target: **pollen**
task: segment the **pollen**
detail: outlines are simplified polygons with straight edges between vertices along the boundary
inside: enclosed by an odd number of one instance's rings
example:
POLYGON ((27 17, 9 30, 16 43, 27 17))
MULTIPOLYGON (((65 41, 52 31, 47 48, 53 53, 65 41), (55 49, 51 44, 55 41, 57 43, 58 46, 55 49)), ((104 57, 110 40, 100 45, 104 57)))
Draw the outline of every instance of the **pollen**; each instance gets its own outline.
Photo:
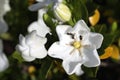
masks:
POLYGON ((73 46, 77 49, 78 49, 82 46, 81 45, 80 41, 75 41, 74 43, 73 41, 73 46))

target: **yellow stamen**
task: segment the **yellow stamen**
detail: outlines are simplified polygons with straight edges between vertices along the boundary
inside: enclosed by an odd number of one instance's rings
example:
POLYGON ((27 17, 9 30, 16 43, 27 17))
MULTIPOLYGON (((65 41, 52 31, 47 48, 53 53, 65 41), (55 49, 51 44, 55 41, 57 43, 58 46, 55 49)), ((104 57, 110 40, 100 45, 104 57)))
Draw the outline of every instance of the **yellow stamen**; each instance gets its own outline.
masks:
POLYGON ((74 43, 73 41, 73 46, 77 49, 78 49, 82 46, 81 45, 80 41, 75 41, 74 43))

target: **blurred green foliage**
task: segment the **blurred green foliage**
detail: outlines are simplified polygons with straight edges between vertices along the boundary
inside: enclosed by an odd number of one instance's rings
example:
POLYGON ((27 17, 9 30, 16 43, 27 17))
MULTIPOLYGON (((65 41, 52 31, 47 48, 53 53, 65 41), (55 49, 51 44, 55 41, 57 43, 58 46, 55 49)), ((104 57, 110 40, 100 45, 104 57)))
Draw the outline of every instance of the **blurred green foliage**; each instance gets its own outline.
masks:
MULTIPOLYGON (((101 48, 98 51, 100 56, 101 55, 104 53, 104 49, 108 47, 109 45, 114 44, 120 48, 120 45, 118 45, 118 42, 120 38, 120 9, 120 0, 65 0, 64 2, 70 9, 72 13, 72 19, 68 22, 64 23, 67 24, 74 25, 79 19, 83 19, 87 22, 90 27, 92 31, 101 33, 104 37, 104 40, 101 48), (98 9, 100 13, 100 19, 98 23, 94 26, 91 26, 88 19, 90 16, 94 15, 94 11, 97 9, 98 9)), ((98 68, 90 68, 90 69, 83 66, 84 71, 85 69, 86 74, 79 76, 74 75, 74 74, 69 76, 66 74, 61 66, 61 60, 58 60, 54 59, 54 60, 48 56, 43 60, 36 60, 30 63, 28 62, 24 62, 21 57, 20 54, 15 51, 11 51, 13 52, 11 54, 7 54, 8 58, 9 58, 10 66, 6 71, 0 73, 0 80, 10 80, 8 79, 15 80, 97 80, 96 75, 97 77, 97 72, 98 68), (37 70, 34 74, 35 78, 31 78, 31 76, 27 70, 30 65, 34 65, 37 70)), ((5 19, 9 26, 9 29, 7 33, 9 34, 9 36, 6 40, 7 42, 11 41, 14 46, 12 46, 13 50, 14 50, 15 50, 15 46, 18 42, 18 38, 20 34, 27 34, 27 28, 31 22, 38 20, 37 19, 37 10, 36 12, 32 12, 28 10, 29 2, 29 0, 10 0, 11 9, 12 10, 5 15, 5 19), (11 38, 13 39, 8 39, 11 38)), ((51 28, 53 32, 51 33, 56 34, 55 30, 55 26, 59 23, 55 22, 53 22, 52 19, 53 16, 50 15, 50 13, 48 13, 44 15, 44 19, 47 25, 51 28)), ((54 41, 58 40, 57 35, 53 36, 55 39, 52 38, 48 35, 47 37, 50 39, 47 44, 46 47, 49 47, 54 41)), ((9 53, 7 50, 6 53, 9 53)))

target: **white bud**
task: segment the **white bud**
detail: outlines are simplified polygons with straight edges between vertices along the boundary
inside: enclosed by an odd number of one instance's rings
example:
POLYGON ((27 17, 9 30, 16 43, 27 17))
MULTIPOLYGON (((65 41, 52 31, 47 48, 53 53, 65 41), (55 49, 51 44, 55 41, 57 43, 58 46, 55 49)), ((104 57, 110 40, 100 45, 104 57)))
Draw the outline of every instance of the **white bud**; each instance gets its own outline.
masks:
POLYGON ((69 21, 71 17, 71 11, 70 10, 65 4, 61 3, 57 3, 54 7, 54 9, 55 17, 59 20, 63 22, 69 21))

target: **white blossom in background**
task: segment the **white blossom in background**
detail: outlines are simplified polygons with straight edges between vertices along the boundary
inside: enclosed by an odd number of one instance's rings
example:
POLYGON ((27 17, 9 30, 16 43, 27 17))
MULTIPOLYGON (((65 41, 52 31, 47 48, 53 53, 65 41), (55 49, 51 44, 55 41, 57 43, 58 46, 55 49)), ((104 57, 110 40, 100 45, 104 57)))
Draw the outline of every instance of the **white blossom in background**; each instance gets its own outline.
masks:
POLYGON ((0 34, 6 32, 8 30, 8 26, 6 22, 5 22, 3 18, 5 14, 9 11, 10 11, 10 9, 9 0, 0 0, 0 34))
POLYGON ((53 6, 57 3, 61 3, 63 1, 61 0, 35 0, 39 3, 34 4, 29 7, 29 10, 34 11, 36 11, 47 7, 48 5, 53 4, 53 6))
MULTIPOLYGON (((52 3, 52 9, 55 15, 56 19, 62 22, 64 22, 69 21, 71 17, 71 13, 69 8, 64 4, 61 2, 64 0, 35 0, 40 3, 34 4, 28 8, 32 11, 37 11, 35 10, 45 9, 46 8, 47 10, 47 6, 51 5, 52 3)), ((46 12, 47 12, 47 11, 46 10, 46 12)))
POLYGON ((0 72, 4 71, 5 70, 9 67, 9 63, 7 58, 3 51, 3 46, 1 38, 0 40, 0 72))
POLYGON ((41 37, 36 34, 36 31, 32 31, 32 32, 25 36, 25 37, 22 35, 19 36, 19 43, 16 47, 17 50, 21 52, 21 54, 25 61, 32 61, 36 59, 37 58, 41 59, 47 56, 47 50, 45 48, 45 43, 47 42, 47 38, 41 37))
POLYGON ((43 19, 43 15, 46 14, 47 10, 48 10, 47 7, 48 5, 53 4, 53 10, 55 14, 55 17, 60 21, 64 22, 69 21, 71 17, 71 13, 69 9, 66 5, 62 4, 62 0, 35 0, 39 3, 34 4, 29 7, 29 10, 34 11, 38 10, 38 20, 30 24, 28 28, 28 32, 33 32, 31 31, 36 30, 38 35, 42 37, 45 37, 47 33, 50 33, 50 29, 45 23, 43 19))
POLYGON ((62 3, 63 0, 35 0, 39 3, 34 4, 29 7, 29 10, 34 11, 42 9, 46 9, 46 13, 47 11, 47 7, 52 4, 52 8, 51 11, 52 9, 56 18, 56 20, 60 21, 61 22, 65 22, 70 20, 71 18, 71 12, 69 8, 67 7, 68 6, 62 3))
POLYGON ((48 51, 48 55, 52 57, 61 59, 63 60, 62 65, 66 72, 66 73, 70 75, 74 73, 78 75, 81 75, 83 72, 81 68, 81 65, 83 65, 87 67, 95 67, 100 65, 100 60, 96 49, 100 48, 101 45, 103 40, 103 36, 101 34, 97 33, 90 32, 90 30, 86 24, 83 20, 79 20, 73 28, 71 26, 67 25, 58 25, 56 28, 57 33, 59 38, 59 41, 53 43, 49 49, 48 51))

